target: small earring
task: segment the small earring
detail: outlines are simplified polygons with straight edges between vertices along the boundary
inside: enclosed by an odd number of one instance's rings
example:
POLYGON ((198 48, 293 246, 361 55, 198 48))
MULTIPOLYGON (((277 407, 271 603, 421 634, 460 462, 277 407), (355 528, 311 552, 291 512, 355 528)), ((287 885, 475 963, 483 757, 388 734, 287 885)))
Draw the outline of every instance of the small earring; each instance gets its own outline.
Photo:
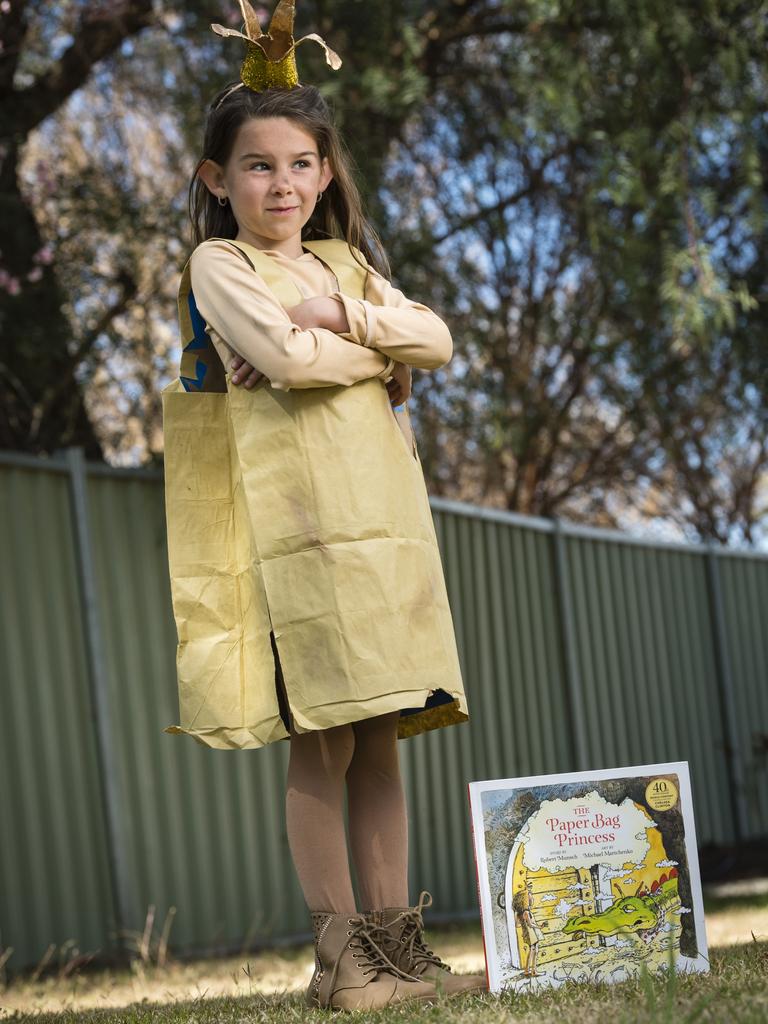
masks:
POLYGON ((322 199, 323 195, 323 192, 319 192, 317 198, 316 202, 318 202, 322 199))
POLYGON ((219 205, 223 207, 227 205, 227 197, 225 196, 223 197, 219 196, 217 197, 219 205))

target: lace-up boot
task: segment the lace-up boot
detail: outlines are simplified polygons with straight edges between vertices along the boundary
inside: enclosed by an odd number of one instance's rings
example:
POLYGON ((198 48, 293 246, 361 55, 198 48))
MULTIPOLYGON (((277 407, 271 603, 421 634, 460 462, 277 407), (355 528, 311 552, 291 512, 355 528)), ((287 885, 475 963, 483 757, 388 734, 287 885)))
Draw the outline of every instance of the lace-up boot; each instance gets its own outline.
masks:
POLYGON ((367 912, 367 918, 380 927, 383 932, 380 942, 389 958, 402 970, 419 979, 433 982, 438 992, 448 997, 457 996, 465 993, 487 991, 486 974, 468 975, 455 975, 449 966, 427 946, 424 939, 423 908, 432 905, 432 896, 423 890, 416 907, 390 908, 367 912))
POLYGON ((367 922, 363 915, 314 912, 312 916, 315 940, 315 970, 307 991, 305 1001, 308 1006, 346 1010, 375 1009, 410 1001, 430 1002, 436 999, 436 986, 426 979, 415 979, 391 961, 379 944, 384 935, 383 930, 374 922, 367 922))

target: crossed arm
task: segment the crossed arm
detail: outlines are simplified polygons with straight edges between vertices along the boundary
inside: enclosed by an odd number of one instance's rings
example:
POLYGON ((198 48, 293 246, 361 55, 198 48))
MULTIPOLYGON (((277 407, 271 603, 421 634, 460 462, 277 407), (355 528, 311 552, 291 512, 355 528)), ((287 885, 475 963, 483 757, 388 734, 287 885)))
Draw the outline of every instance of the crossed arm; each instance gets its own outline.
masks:
MULTIPOLYGON (((340 335, 351 332, 344 303, 330 296, 317 296, 305 300, 297 305, 285 310, 293 323, 305 330, 312 328, 323 328, 340 335)), ((410 396, 412 383, 411 367, 407 364, 395 361, 390 378, 385 381, 391 405, 395 406, 400 404, 410 396)), ((265 376, 239 354, 235 353, 231 362, 233 383, 251 389, 265 376)))
POLYGON ((227 348, 222 357, 231 364, 238 382, 252 388, 263 376, 277 389, 348 385, 374 376, 386 381, 395 405, 410 393, 410 365, 432 370, 447 363, 452 353, 452 338, 446 325, 429 307, 409 299, 369 266, 364 299, 353 298, 340 292, 309 298, 291 307, 284 307, 260 276, 252 271, 239 252, 224 240, 212 239, 199 245, 191 260, 191 283, 199 311, 227 348))

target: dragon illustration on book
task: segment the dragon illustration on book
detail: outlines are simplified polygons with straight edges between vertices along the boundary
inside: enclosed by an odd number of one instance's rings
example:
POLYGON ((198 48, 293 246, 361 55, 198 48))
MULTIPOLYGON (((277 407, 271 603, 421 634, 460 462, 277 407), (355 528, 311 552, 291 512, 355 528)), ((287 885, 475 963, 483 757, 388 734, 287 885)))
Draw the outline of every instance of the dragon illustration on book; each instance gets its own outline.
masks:
POLYGON ((564 934, 571 935, 578 933, 607 937, 622 934, 635 934, 647 944, 660 932, 666 921, 668 910, 678 909, 681 903, 678 891, 677 875, 665 881, 652 891, 643 892, 643 884, 639 886, 635 895, 623 897, 602 912, 589 915, 577 915, 569 917, 562 929, 564 934))

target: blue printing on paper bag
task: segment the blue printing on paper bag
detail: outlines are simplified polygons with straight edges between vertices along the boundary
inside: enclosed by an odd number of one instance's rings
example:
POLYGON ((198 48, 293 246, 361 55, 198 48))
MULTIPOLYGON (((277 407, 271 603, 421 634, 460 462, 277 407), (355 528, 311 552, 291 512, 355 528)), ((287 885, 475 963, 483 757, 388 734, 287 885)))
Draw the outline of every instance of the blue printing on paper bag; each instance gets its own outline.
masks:
POLYGON ((188 296, 188 303, 191 322, 192 323, 194 338, 185 346, 185 351, 190 350, 208 348, 209 340, 205 330, 205 320, 201 315, 196 305, 193 292, 190 290, 188 296))
MULTIPOLYGON (((185 352, 209 348, 210 340, 205 330, 205 322, 196 305, 193 293, 190 289, 188 296, 188 303, 190 318, 193 329, 193 337, 184 348, 185 352)), ((198 359, 195 365, 196 378, 180 377, 181 382, 186 391, 202 390, 203 383, 207 370, 206 363, 198 359)))
POLYGON ((198 359, 195 366, 196 378, 180 377, 180 380, 186 391, 198 390, 202 390, 202 384, 207 371, 207 366, 203 361, 198 359))

